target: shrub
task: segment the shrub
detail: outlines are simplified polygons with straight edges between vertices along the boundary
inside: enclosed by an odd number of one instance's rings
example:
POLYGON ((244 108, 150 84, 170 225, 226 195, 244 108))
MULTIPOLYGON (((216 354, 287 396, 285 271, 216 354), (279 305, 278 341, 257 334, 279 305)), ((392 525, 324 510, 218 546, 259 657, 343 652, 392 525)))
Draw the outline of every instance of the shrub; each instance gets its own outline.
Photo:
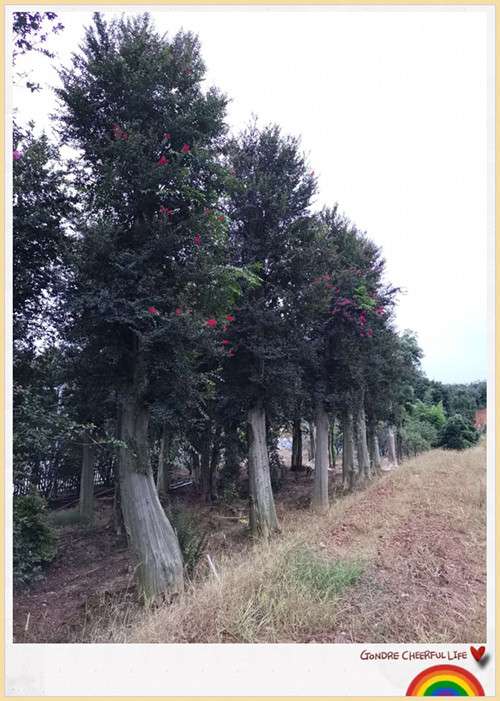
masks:
POLYGON ((420 420, 412 416, 407 416, 401 430, 401 437, 404 451, 411 456, 429 450, 438 443, 438 432, 434 426, 429 422, 420 420))
POLYGON ((14 579, 18 582, 25 584, 41 578, 43 567, 55 557, 56 551, 56 542, 54 533, 48 522, 45 501, 37 494, 32 494, 25 496, 15 496, 13 512, 13 563, 14 579))
POLYGON ((458 413, 447 420, 441 431, 440 438, 440 443, 442 447, 450 449, 461 450, 468 448, 476 444, 479 438, 479 433, 471 422, 458 413))
POLYGON ((201 530, 197 518, 191 513, 174 505, 168 511, 168 517, 177 535, 183 558, 185 569, 188 576, 193 574, 195 568, 203 553, 203 549, 207 540, 208 534, 201 530))
POLYGON ((412 415, 418 420, 430 424, 438 431, 443 428, 446 421, 446 416, 443 408, 442 401, 434 405, 430 404, 426 404, 418 400, 412 407, 412 415))

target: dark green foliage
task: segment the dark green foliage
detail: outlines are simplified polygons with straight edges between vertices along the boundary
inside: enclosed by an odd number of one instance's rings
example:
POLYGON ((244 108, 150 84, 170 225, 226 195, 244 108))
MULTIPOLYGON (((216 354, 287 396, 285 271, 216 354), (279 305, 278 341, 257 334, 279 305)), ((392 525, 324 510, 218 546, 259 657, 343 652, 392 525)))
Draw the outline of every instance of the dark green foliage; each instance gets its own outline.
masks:
POLYGON ((471 422, 459 414, 456 414, 448 418, 442 429, 440 436, 440 445, 445 448, 449 449, 462 450, 470 447, 476 444, 479 439, 479 434, 471 422))
POLYGON ((436 404, 441 402, 447 415, 459 414, 472 420, 477 409, 485 408, 487 404, 487 389, 485 381, 475 382, 467 384, 445 384, 435 381, 431 381, 421 375, 415 387, 416 396, 426 403, 436 404))
POLYGON ((63 87, 57 91, 61 101, 60 132, 62 141, 80 149, 83 158, 73 171, 78 185, 85 194, 85 220, 79 225, 82 234, 75 248, 75 283, 68 301, 75 321, 70 336, 80 349, 91 373, 87 378, 102 388, 103 380, 119 392, 133 383, 136 392, 150 403, 167 401, 183 414, 199 402, 204 383, 202 359, 215 351, 218 333, 206 325, 209 316, 219 323, 238 295, 241 278, 253 285, 257 280, 249 272, 226 265, 227 221, 219 205, 228 175, 219 162, 219 142, 225 131, 224 116, 226 99, 214 89, 202 92, 201 81, 206 70, 199 54, 199 41, 190 33, 179 33, 170 40, 155 33, 146 15, 107 24, 98 13, 92 26, 87 31, 82 53, 73 58, 73 67, 61 72, 63 87))
POLYGON ((67 191, 65 178, 59 164, 59 152, 48 140, 45 134, 38 138, 31 134, 35 125, 31 124, 25 129, 14 126, 14 145, 22 155, 13 164, 13 221, 14 235, 13 258, 13 282, 14 342, 17 349, 25 349, 35 336, 54 334, 54 325, 61 331, 61 306, 54 302, 62 293, 67 282, 68 242, 66 230, 72 211, 72 200, 67 191))
POLYGON ((226 333, 229 348, 224 377, 228 391, 234 387, 233 400, 237 406, 247 408, 257 401, 263 401, 267 412, 272 414, 293 390, 297 366, 297 347, 300 337, 297 321, 296 306, 304 280, 304 253, 311 244, 314 236, 309 208, 311 199, 316 187, 314 177, 309 173, 297 139, 283 135, 277 126, 268 126, 260 130, 254 123, 232 142, 228 149, 234 181, 230 194, 231 238, 232 260, 237 264, 257 269, 261 282, 259 286, 248 290, 237 306, 234 322, 227 326, 226 333))
POLYGON ((55 536, 48 523, 45 502, 39 495, 34 493, 29 495, 14 497, 13 514, 13 569, 15 581, 24 584, 32 583, 42 576, 43 567, 53 559, 56 553, 56 541, 55 536))

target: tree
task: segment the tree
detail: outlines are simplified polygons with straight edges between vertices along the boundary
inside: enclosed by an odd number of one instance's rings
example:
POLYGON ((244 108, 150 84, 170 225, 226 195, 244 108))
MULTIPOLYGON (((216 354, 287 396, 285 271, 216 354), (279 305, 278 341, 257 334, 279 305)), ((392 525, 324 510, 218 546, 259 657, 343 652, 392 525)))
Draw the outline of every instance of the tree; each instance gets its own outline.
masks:
POLYGON ((34 124, 30 123, 25 130, 14 126, 14 141, 15 145, 13 169, 13 225, 14 235, 13 258, 13 330, 15 350, 19 353, 29 351, 35 338, 44 337, 46 343, 56 325, 61 326, 61 310, 56 300, 61 297, 68 279, 68 255, 71 243, 67 233, 72 214, 72 199, 69 195, 65 174, 59 165, 60 157, 58 149, 50 143, 45 134, 38 138, 33 135, 34 124))
MULTIPOLYGON (((370 474, 365 407, 371 364, 377 348, 377 335, 387 322, 388 312, 393 302, 395 289, 381 283, 384 263, 376 246, 335 208, 322 211, 317 228, 317 249, 316 272, 310 283, 310 297, 308 318, 311 319, 307 335, 310 340, 304 374, 308 377, 309 390, 315 406, 318 426, 329 426, 323 415, 333 411, 342 415, 344 445, 343 456, 344 488, 353 488, 360 477, 366 477, 370 474), (353 442, 357 445, 358 465, 354 462, 353 442)), ((315 479, 318 483, 313 490, 313 507, 320 503, 324 509, 328 502, 327 484, 328 458, 325 462, 319 455, 315 467, 315 479)), ((321 439, 317 431, 317 443, 321 439)))
POLYGON ((127 535, 138 562, 137 574, 140 592, 147 603, 164 594, 172 595, 182 590, 182 561, 177 538, 160 504, 153 479, 148 437, 151 408, 157 401, 167 402, 184 389, 190 396, 200 345, 213 342, 218 318, 236 299, 241 270, 225 266, 227 220, 217 207, 227 174, 218 159, 220 143, 225 131, 224 117, 226 100, 215 88, 203 93, 201 83, 205 70, 196 36, 180 32, 171 41, 153 31, 148 15, 107 23, 96 12, 93 26, 87 29, 81 53, 74 56, 71 68, 61 70, 59 130, 62 141, 80 150, 80 160, 73 164, 75 185, 84 193, 75 265, 76 278, 70 302, 74 323, 70 340, 94 361, 94 376, 106 374, 119 399, 120 448, 119 453, 121 503, 127 535))
POLYGON ((479 438, 479 434, 471 422, 460 415, 456 414, 448 418, 442 429, 440 437, 440 445, 445 448, 449 449, 462 450, 471 447, 476 444, 479 438))
POLYGON ((229 158, 235 181, 229 204, 232 223, 231 240, 235 264, 256 268, 261 279, 259 287, 249 290, 236 309, 234 319, 226 329, 229 352, 225 368, 227 386, 233 390, 233 400, 247 415, 249 452, 248 457, 250 492, 250 524, 253 532, 266 536, 279 529, 272 490, 267 441, 268 431, 278 407, 289 401, 296 386, 296 351, 297 347, 296 300, 302 285, 302 253, 312 239, 309 210, 311 197, 315 188, 314 178, 308 171, 297 140, 283 135, 277 126, 268 126, 260 130, 253 124, 229 144, 229 158))

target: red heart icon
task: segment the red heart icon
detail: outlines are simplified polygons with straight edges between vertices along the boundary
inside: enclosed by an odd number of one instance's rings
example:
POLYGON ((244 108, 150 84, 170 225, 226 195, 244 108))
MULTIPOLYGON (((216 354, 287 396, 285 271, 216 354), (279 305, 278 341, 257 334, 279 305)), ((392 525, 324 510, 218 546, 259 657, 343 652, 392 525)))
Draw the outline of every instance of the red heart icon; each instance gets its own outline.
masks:
POLYGON ((472 646, 471 645, 470 650, 475 660, 479 662, 479 661, 484 654, 485 652, 485 646, 481 646, 478 648, 474 648, 476 647, 472 646))

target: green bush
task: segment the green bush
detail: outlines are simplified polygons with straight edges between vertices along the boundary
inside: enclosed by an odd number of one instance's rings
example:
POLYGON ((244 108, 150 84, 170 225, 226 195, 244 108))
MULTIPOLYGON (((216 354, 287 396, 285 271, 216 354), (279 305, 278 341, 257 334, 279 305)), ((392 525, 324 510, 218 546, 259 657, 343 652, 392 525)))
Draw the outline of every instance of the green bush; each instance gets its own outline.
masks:
POLYGON ((414 455, 429 450, 438 443, 438 432, 434 426, 429 422, 418 419, 413 416, 407 416, 400 432, 404 451, 409 455, 414 455))
POLYGON ((446 421, 446 416, 443 408, 442 401, 434 405, 430 404, 426 404, 418 400, 412 407, 412 414, 418 421, 430 424, 438 431, 442 429, 446 421))
POLYGON ((168 511, 167 515, 177 535, 183 558, 185 568, 187 575, 192 575, 196 566, 202 555, 208 534, 201 529, 197 518, 190 512, 176 506, 172 506, 168 511))
POLYGON ((13 569, 15 581, 25 584, 41 579, 43 567, 55 557, 56 551, 56 540, 53 531, 48 522, 45 501, 37 494, 32 494, 25 496, 14 496, 13 517, 13 569))
POLYGON ((479 433, 470 421, 459 414, 456 414, 447 420, 440 433, 440 445, 445 448, 449 449, 462 450, 470 447, 476 444, 479 439, 479 433))

